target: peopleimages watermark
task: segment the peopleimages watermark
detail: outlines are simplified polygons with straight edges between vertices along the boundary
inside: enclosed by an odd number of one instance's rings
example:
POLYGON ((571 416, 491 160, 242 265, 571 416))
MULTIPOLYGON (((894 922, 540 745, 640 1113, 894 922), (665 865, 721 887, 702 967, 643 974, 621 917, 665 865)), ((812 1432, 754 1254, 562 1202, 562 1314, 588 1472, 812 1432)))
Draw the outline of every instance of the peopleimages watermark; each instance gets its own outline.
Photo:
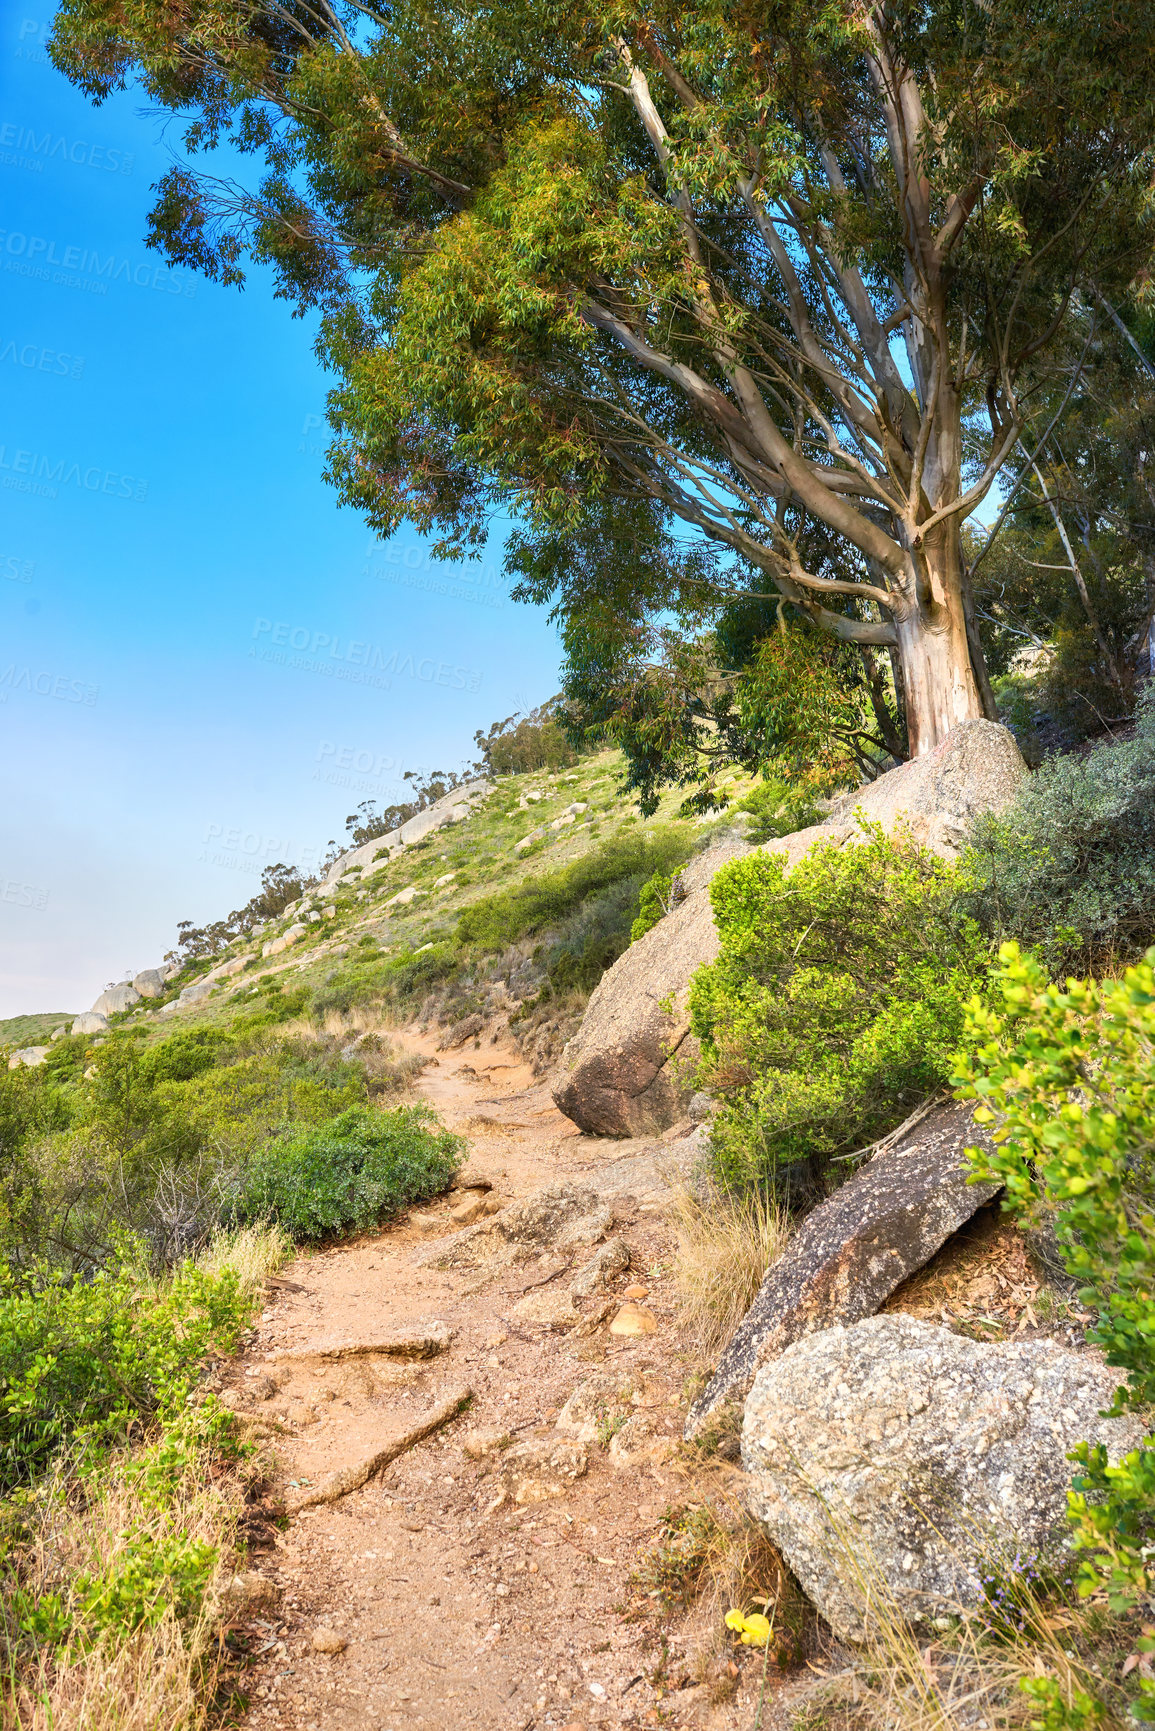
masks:
POLYGON ((504 590, 502 573, 499 567, 491 563, 483 565, 464 563, 452 578, 441 575, 442 562, 434 560, 426 548, 419 546, 398 547, 391 543, 369 542, 365 554, 366 563, 361 575, 449 598, 496 608, 503 607, 507 598, 504 590), (375 556, 382 561, 375 567, 371 562, 375 556))
POLYGON ((88 167, 106 172, 127 175, 133 172, 135 156, 120 149, 54 133, 50 129, 42 131, 15 120, 0 120, 0 164, 25 168, 41 172, 46 161, 62 161, 73 166, 88 167))
POLYGON ((100 295, 107 295, 109 283, 119 283, 190 299, 195 296, 196 284, 193 278, 179 274, 162 265, 101 253, 95 249, 25 232, 0 229, 0 245, 4 270, 27 278, 100 295))
POLYGON ((47 53, 47 45, 51 27, 49 23, 25 17, 21 22, 17 31, 17 45, 14 51, 15 58, 46 66, 51 66, 51 61, 47 53))
POLYGON ((346 639, 328 632, 258 617, 252 633, 254 639, 269 639, 249 651, 253 658, 385 690, 391 689, 393 676, 409 678, 455 690, 480 691, 482 673, 427 657, 415 661, 413 655, 394 649, 389 651, 366 640, 346 639))
POLYGON ((147 496, 149 484, 147 480, 97 465, 80 463, 68 458, 55 458, 23 448, 0 445, 0 485, 6 489, 49 499, 57 499, 60 487, 75 486, 80 490, 142 503, 147 496))
POLYGON ((46 670, 34 670, 31 665, 19 666, 14 662, 0 668, 0 702, 7 702, 9 692, 23 691, 59 701, 94 706, 99 696, 99 686, 46 670))
POLYGON ((432 772, 432 766, 412 765, 405 769, 401 758, 369 749, 322 740, 316 754, 318 768, 314 768, 312 779, 356 793, 378 797, 391 793, 404 793, 404 780, 426 776, 432 772))
POLYGON ((35 343, 22 342, 9 338, 0 340, 0 364, 6 362, 30 371, 73 379, 81 378, 86 364, 85 359, 35 343))
POLYGON ((291 864, 311 873, 321 864, 321 851, 314 845, 300 848, 284 836, 246 830, 239 826, 229 827, 217 822, 210 822, 206 827, 203 847, 197 861, 256 874, 262 873, 268 864, 291 864))
POLYGON ((35 573, 35 563, 18 555, 0 551, 0 580, 28 583, 32 583, 35 573))
POLYGON ((9 905, 40 910, 47 907, 49 890, 14 879, 0 876, 0 901, 9 905))

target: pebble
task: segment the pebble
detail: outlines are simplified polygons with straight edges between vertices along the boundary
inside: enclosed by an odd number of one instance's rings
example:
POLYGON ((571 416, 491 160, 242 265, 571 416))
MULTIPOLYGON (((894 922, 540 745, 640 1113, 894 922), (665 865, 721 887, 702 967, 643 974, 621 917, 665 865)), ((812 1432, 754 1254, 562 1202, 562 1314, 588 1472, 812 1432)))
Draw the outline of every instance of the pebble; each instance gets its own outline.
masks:
POLYGON ((334 1630, 326 1626, 322 1626, 313 1631, 311 1643, 313 1650, 319 1653, 335 1655, 344 1651, 348 1644, 346 1639, 334 1630))
POLYGON ((498 1452, 510 1445, 513 1439, 508 1431, 495 1427, 477 1427, 466 1432, 462 1440, 463 1451, 468 1458, 477 1460, 498 1452))
POLYGON ((652 1333, 657 1330, 657 1321, 652 1312, 635 1302, 627 1302, 622 1305, 609 1325, 609 1333, 616 1336, 639 1336, 652 1333))

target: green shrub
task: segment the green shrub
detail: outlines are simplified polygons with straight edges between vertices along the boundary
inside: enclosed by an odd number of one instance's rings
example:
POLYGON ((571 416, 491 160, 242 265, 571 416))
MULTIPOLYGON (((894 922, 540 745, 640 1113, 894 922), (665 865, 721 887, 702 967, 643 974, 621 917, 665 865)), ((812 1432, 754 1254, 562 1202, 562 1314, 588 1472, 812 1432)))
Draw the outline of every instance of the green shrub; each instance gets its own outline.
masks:
POLYGON ((1135 739, 1101 746, 1087 755, 1051 758, 1034 773, 1008 811, 979 820, 965 861, 974 884, 966 898, 967 908, 996 940, 1012 939, 1038 948, 1054 973, 1081 972, 1136 959, 1155 938, 1155 680, 1139 698, 1135 739))
POLYGON ((531 878, 513 889, 483 898, 462 911, 457 928, 458 943, 496 951, 562 920, 588 898, 626 879, 646 880, 656 872, 669 873, 688 858, 694 841, 690 826, 670 825, 644 833, 617 835, 563 869, 531 878))
POLYGON ((409 952, 393 958, 384 957, 375 949, 366 948, 329 973, 311 995, 309 1012, 318 1022, 328 1010, 346 1014, 352 1007, 373 1005, 403 1015, 414 1011, 431 990, 453 978, 460 965, 460 958, 451 945, 436 942, 432 948, 421 954, 409 952))
POLYGON ((232 1044, 229 1034, 215 1028, 205 1028, 175 1033, 147 1048, 140 1056, 140 1074, 150 1084, 166 1081, 187 1081, 214 1067, 228 1052, 232 1044))
POLYGON ((735 811, 752 814, 753 822, 747 827, 746 838, 752 845, 759 846, 773 839, 777 839, 818 822, 820 815, 816 801, 809 790, 774 777, 768 777, 762 781, 734 807, 735 811))
POLYGON ((123 1267, 102 1271, 86 1282, 52 1275, 37 1286, 18 1287, 10 1271, 0 1267, 0 1491, 35 1477, 63 1444, 110 1446, 122 1440, 132 1428, 153 1417, 170 1421, 182 1411, 210 1346, 231 1350, 251 1308, 231 1271, 213 1277, 185 1263, 161 1292, 150 1290, 133 1270, 123 1267))
POLYGON ((594 988, 604 973, 628 947, 643 885, 636 875, 617 881, 601 892, 588 896, 572 914, 557 928, 547 948, 546 968, 551 986, 556 992, 573 988, 588 993, 594 988))
POLYGON ((381 1223, 412 1203, 423 1201, 445 1190, 462 1161, 464 1145, 461 1139, 438 1127, 434 1114, 424 1104, 383 1111, 352 1109, 320 1127, 300 1131, 269 1144, 250 1164, 227 1213, 237 1224, 266 1219, 276 1220, 298 1241, 314 1240, 328 1234, 357 1232, 381 1223))
POLYGON ((630 941, 634 943, 660 922, 670 908, 675 874, 658 871, 641 886, 638 897, 638 914, 630 929, 630 941))
MULTIPOLYGON (((1039 960, 1009 943, 1002 948, 996 981, 1002 1001, 997 1010, 974 1000, 966 1013, 971 1056, 959 1059, 957 1080, 961 1097, 978 1099, 977 1120, 996 1123, 994 1155, 969 1150, 977 1172, 1005 1182, 1008 1206, 1022 1219, 1054 1221, 1066 1269, 1081 1283, 1080 1300, 1098 1313, 1088 1336, 1127 1377, 1114 1407, 1148 1406, 1155 1397, 1155 950, 1118 980, 1103 983, 1070 981, 1065 991, 1052 983, 1039 960)), ((1074 1454, 1082 1466, 1068 1504, 1080 1555, 1079 1592, 1105 1591, 1116 1612, 1148 1599, 1155 1577, 1155 1437, 1112 1467, 1103 1446, 1082 1444, 1074 1454)), ((1137 1678, 1144 1697, 1132 1708, 1138 1718, 1155 1719, 1155 1682, 1137 1678)), ((1139 1645, 1155 1651, 1155 1639, 1139 1645)))
POLYGON ((780 854, 755 854, 730 862, 712 879, 711 896, 722 949, 716 961, 698 970, 690 989, 692 1027, 702 1044, 699 1083, 723 1101, 713 1123, 713 1149, 719 1177, 729 1184, 761 1179, 794 1162, 810 1160, 819 1171, 830 1156, 852 1152, 896 1126, 921 1099, 946 1083, 962 1030, 964 1004, 982 975, 986 949, 974 925, 954 913, 955 872, 934 855, 904 840, 888 840, 879 828, 865 826, 859 843, 843 847, 821 841, 789 872, 780 854))

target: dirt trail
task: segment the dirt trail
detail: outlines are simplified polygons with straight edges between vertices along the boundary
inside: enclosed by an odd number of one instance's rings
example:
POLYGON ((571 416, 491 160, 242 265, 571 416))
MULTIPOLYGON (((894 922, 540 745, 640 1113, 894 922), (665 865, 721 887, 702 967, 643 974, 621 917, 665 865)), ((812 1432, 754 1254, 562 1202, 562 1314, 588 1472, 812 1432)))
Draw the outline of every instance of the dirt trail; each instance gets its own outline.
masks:
MULTIPOLYGON (((279 1495, 290 1505, 333 1473, 372 1454, 463 1383, 474 1392, 470 1411, 332 1504, 304 1510, 251 1557, 251 1568, 281 1590, 277 1609, 255 1607, 242 1618, 268 1645, 245 1684, 252 1702, 248 1724, 304 1731, 418 1726, 508 1728, 666 1724, 750 1726, 757 1675, 722 1707, 661 1652, 650 1624, 621 1618, 638 1552, 652 1543, 664 1508, 687 1497, 684 1469, 667 1455, 680 1430, 680 1393, 686 1367, 678 1351, 668 1270, 670 1243, 659 1192, 674 1146, 600 1141, 577 1133, 511 1047, 489 1046, 443 1055, 425 1072, 420 1091, 471 1144, 465 1175, 488 1178, 502 1204, 561 1180, 616 1192, 614 1231, 630 1245, 631 1268, 613 1279, 602 1301, 640 1282, 659 1328, 638 1340, 619 1340, 602 1327, 583 1336, 513 1314, 527 1287, 562 1294, 592 1249, 552 1253, 497 1271, 432 1267, 417 1259, 454 1229, 448 1216, 461 1191, 423 1211, 437 1223, 423 1232, 412 1222, 290 1264, 231 1380, 233 1401, 275 1429, 279 1495), (632 1383, 650 1442, 633 1454, 590 1442, 588 1470, 550 1500, 499 1504, 502 1454, 474 1462, 463 1453, 463 1435, 474 1427, 500 1427, 520 1442, 553 1437, 557 1415, 574 1388, 597 1368, 611 1368, 632 1383), (324 1340, 368 1341, 400 1328, 437 1322, 453 1331, 449 1350, 427 1361, 407 1363, 377 1355, 286 1363, 276 1355, 324 1340), (311 1638, 323 1626, 348 1643, 338 1655, 314 1652, 311 1638)), ((404 1043, 434 1056, 433 1041, 410 1033, 404 1043)))

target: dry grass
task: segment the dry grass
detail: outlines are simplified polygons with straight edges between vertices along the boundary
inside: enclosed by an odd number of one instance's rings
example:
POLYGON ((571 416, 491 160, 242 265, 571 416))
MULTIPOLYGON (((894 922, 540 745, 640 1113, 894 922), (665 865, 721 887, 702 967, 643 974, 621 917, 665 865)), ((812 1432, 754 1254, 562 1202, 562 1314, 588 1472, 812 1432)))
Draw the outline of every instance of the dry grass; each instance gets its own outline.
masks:
POLYGON ((243 1492, 232 1476, 211 1482, 192 1465, 172 1493, 159 1500, 142 1478, 127 1470, 128 1456, 97 1480, 91 1474, 78 1482, 63 1465, 37 1487, 22 1529, 11 1535, 0 1632, 4 1678, 0 1685, 0 1726, 9 1731, 196 1731, 208 1723, 218 1675, 215 1607, 220 1583, 232 1573, 234 1532, 243 1492), (134 1628, 90 1619, 79 1605, 79 1581, 127 1575, 148 1544, 163 1544, 175 1535, 187 1546, 207 1545, 216 1553, 215 1575, 198 1615, 180 1622, 170 1607, 153 1623, 134 1628), (20 1608, 13 1591, 17 1586, 24 1604, 50 1605, 54 1596, 73 1618, 69 1639, 60 1645, 38 1640, 20 1627, 20 1608))
MULTIPOLYGON (((826 1502, 831 1551, 849 1594, 865 1608, 867 1636, 853 1669, 834 1679, 824 1699, 798 1717, 796 1731, 839 1722, 869 1731, 1018 1731, 1042 1722, 1040 1706, 1018 1686, 1023 1678, 1051 1679, 1058 1685, 1061 1701, 1069 1707, 1088 1697, 1103 1709, 1085 1723, 1109 1729, 1133 1723, 1125 1712, 1121 1689, 1111 1681, 1127 1643, 1121 1624, 1098 1607, 1075 1601, 1069 1591, 1048 1591, 1017 1574, 1004 1576, 999 1607, 957 1608, 939 1637, 928 1641, 903 1616, 881 1570, 855 1530, 826 1502)), ((1068 1724, 1083 1724, 1077 1709, 1068 1724)))
POLYGON ((705 1358, 713 1359, 729 1339, 752 1302, 770 1265, 780 1256, 791 1230, 784 1209, 758 1190, 737 1201, 713 1192, 705 1203, 685 1189, 674 1198, 673 1215, 677 1233, 675 1279, 681 1306, 681 1326, 696 1340, 705 1358))
POLYGON ((219 1276, 230 1270, 236 1273, 242 1293, 249 1298, 259 1298, 265 1280, 296 1254, 292 1240, 279 1224, 260 1223, 229 1231, 218 1232, 197 1258, 198 1265, 211 1275, 219 1276))

